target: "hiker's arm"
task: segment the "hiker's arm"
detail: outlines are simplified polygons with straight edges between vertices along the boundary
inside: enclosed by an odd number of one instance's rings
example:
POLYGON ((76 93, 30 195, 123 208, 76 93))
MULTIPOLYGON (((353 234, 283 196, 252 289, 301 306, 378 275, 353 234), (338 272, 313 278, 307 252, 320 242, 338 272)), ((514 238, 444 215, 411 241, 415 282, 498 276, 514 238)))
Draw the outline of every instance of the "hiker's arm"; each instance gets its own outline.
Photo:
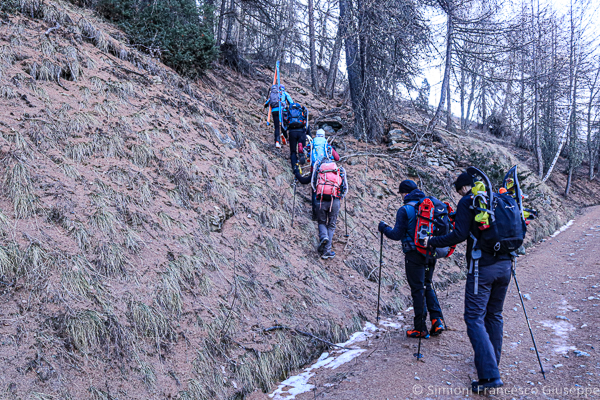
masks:
POLYGON ((311 177, 310 175, 305 177, 303 177, 297 170, 293 172, 297 180, 302 184, 309 184, 311 181, 311 177))
POLYGON ((293 102, 293 101, 290 95, 288 94, 290 93, 285 92, 285 100, 288 101, 288 102, 290 106, 293 102))
POLYGON ((428 242, 430 246, 440 248, 451 246, 455 245, 464 241, 469 237, 473 216, 469 206, 472 200, 468 195, 462 198, 457 207, 455 222, 455 229, 450 233, 444 236, 432 237, 428 242))
POLYGON ((392 228, 389 226, 386 227, 383 232, 386 237, 392 240, 398 241, 402 239, 405 235, 407 228, 408 218, 405 207, 402 207, 398 209, 396 217, 396 222, 394 228, 392 228))
POLYGON ((340 160, 340 156, 339 155, 333 147, 331 148, 332 150, 332 156, 335 161, 339 161, 340 160))

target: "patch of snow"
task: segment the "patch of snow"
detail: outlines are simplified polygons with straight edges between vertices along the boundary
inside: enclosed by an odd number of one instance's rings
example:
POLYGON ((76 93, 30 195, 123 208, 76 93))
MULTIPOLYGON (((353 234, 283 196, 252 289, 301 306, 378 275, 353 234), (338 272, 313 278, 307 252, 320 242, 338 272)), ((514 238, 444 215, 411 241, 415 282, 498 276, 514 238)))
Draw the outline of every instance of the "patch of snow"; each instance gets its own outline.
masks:
POLYGON ((557 321, 541 321, 542 325, 549 328, 553 329, 554 335, 558 337, 552 340, 554 347, 554 352, 560 354, 564 354, 568 353, 568 351, 577 349, 576 347, 566 344, 569 336, 569 332, 575 330, 575 327, 570 323, 564 320, 556 322, 557 321))
MULTIPOLYGON (((378 331, 385 332, 385 329, 380 328, 369 322, 366 322, 364 329, 351 335, 347 342, 336 344, 350 349, 337 348, 328 353, 323 353, 319 358, 316 363, 306 368, 304 371, 281 382, 276 390, 267 396, 275 400, 290 400, 295 399, 297 395, 311 391, 315 386, 309 383, 309 380, 315 375, 315 371, 321 368, 335 369, 349 362, 368 350, 358 347, 352 346, 365 341, 378 331)), ((401 325, 391 320, 384 320, 380 322, 382 326, 400 329, 401 325)))
POLYGON ((568 223, 563 226, 549 237, 553 238, 557 236, 566 230, 573 224, 574 220, 569 220, 568 223))

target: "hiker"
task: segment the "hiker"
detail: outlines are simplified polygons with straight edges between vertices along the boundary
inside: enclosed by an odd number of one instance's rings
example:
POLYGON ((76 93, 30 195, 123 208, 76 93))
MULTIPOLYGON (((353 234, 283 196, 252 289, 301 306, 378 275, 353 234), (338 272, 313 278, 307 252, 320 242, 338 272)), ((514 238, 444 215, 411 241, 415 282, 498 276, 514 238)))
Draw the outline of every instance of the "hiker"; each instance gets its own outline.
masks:
POLYGON ((336 255, 332 248, 332 242, 336 227, 337 218, 340 208, 341 201, 347 193, 348 189, 346 173, 344 167, 339 167, 330 159, 324 158, 317 164, 313 166, 312 175, 304 177, 299 173, 298 169, 294 170, 295 177, 300 183, 305 184, 310 183, 316 200, 316 204, 313 203, 313 212, 316 212, 318 227, 319 242, 318 251, 323 259, 333 258, 336 255))
POLYGON ((327 158, 335 161, 339 161, 340 157, 333 146, 328 142, 325 136, 325 131, 322 129, 318 129, 315 137, 310 144, 305 146, 299 147, 299 151, 304 153, 310 160, 313 166, 323 158, 327 158))
POLYGON ((290 149, 290 157, 292 168, 294 168, 298 165, 304 165, 306 161, 306 158, 301 150, 306 145, 307 135, 310 135, 310 128, 308 122, 308 112, 306 108, 297 103, 294 103, 289 106, 284 115, 284 124, 288 134, 290 149), (301 157, 297 157, 299 153, 301 157))
POLYGON ((413 180, 403 180, 399 187, 399 192, 403 199, 404 205, 398 209, 396 216, 396 222, 393 229, 383 221, 379 222, 378 230, 391 240, 402 241, 402 247, 405 257, 405 269, 407 280, 411 289, 414 312, 414 328, 406 332, 407 337, 416 338, 429 338, 430 334, 435 336, 441 334, 445 329, 442 313, 438 300, 432 285, 432 279, 436 262, 435 257, 427 257, 418 251, 414 241, 417 221, 416 207, 419 202, 426 197, 413 180), (427 332, 426 317, 429 310, 431 321, 431 331, 427 332))
POLYGON ((275 144, 276 148, 281 148, 280 139, 281 135, 281 131, 280 118, 279 114, 281 110, 280 109, 280 105, 284 109, 289 105, 293 103, 291 96, 285 91, 285 86, 274 84, 271 88, 269 97, 264 105, 263 110, 270 105, 273 120, 274 128, 274 134, 275 144))
MULTIPOLYGON (((511 275, 511 258, 509 254, 500 254, 481 251, 481 256, 478 260, 479 267, 469 271, 466 282, 464 319, 467 327, 467 332, 475 354, 474 358, 479 380, 472 382, 472 392, 480 393, 486 390, 503 386, 498 367, 501 355, 503 328, 502 310, 511 275), (478 276, 475 276, 475 270, 478 270, 478 276), (476 289, 474 283, 478 282, 476 289)), ((425 241, 430 247, 442 247, 457 244, 467 239, 467 264, 471 266, 472 252, 476 238, 481 238, 481 231, 478 226, 484 222, 476 221, 476 217, 481 211, 478 206, 474 205, 474 196, 471 191, 474 185, 473 178, 469 173, 465 172, 458 176, 454 183, 455 189, 462 197, 458 204, 455 219, 455 230, 448 235, 435 237, 425 241)))
MULTIPOLYGON (((311 143, 305 146, 300 142, 298 146, 298 151, 311 160, 311 176, 312 176, 314 165, 324 158, 335 161, 339 161, 340 157, 334 148, 327 141, 325 137, 325 131, 322 129, 318 129, 315 137, 311 143), (313 152, 311 149, 317 149, 313 152)), ((318 207, 316 194, 313 190, 312 195, 312 218, 315 222, 317 219, 317 211, 318 207)), ((309 184, 311 181, 309 176, 304 182, 299 180, 302 184, 309 184)), ((298 167, 293 164, 294 174, 296 174, 298 167)))

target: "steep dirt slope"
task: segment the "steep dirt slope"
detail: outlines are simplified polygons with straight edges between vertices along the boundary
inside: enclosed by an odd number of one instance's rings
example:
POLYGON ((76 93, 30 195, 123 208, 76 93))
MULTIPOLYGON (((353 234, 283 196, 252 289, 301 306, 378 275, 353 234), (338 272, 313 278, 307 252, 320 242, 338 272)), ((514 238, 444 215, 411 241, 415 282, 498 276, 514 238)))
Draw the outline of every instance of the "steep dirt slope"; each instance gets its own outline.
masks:
MULTIPOLYGON (((316 256, 315 226, 309 217, 308 188, 298 188, 296 228, 289 227, 292 204, 292 178, 286 151, 276 151, 259 110, 271 73, 258 71, 253 77, 243 77, 231 71, 216 68, 199 83, 187 82, 164 66, 124 45, 121 33, 83 10, 63 2, 22 0, 20 12, 0 15, 0 166, 2 190, 0 209, 1 364, 0 393, 6 398, 157 398, 208 399, 240 397, 255 390, 267 391, 286 374, 317 357, 324 343, 285 328, 266 331, 271 326, 293 327, 331 341, 341 341, 374 315, 378 285, 373 271, 378 261, 377 221, 384 218, 391 224, 400 200, 395 194, 398 182, 410 175, 435 195, 451 194, 447 186, 460 168, 476 160, 466 141, 447 135, 449 146, 435 145, 435 152, 457 155, 454 168, 429 168, 419 147, 414 157, 359 143, 341 131, 335 142, 349 173, 351 190, 348 200, 348 239, 341 236, 345 227, 341 220, 334 248, 339 256, 325 263, 316 256)), ((386 259, 392 264, 384 270, 382 293, 383 311, 394 313, 409 305, 399 246, 385 242, 386 259)), ((345 124, 351 115, 347 106, 325 102, 307 93, 299 82, 288 80, 295 98, 308 105, 317 121, 337 113, 345 124)), ((551 230, 567 217, 561 200, 531 178, 531 194, 548 202, 544 229, 551 230)), ((439 263, 437 280, 443 286, 462 277, 460 250, 456 258, 439 263)), ((505 155, 491 158, 506 167, 511 156, 505 148, 497 146, 505 155)))

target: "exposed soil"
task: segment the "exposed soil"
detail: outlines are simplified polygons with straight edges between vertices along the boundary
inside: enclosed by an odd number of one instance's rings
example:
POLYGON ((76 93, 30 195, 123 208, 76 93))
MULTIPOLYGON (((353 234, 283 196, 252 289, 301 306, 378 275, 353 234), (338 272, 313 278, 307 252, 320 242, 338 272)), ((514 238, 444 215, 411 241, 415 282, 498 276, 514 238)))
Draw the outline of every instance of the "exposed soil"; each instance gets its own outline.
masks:
MULTIPOLYGON (((505 386, 495 397, 505 399, 547 398, 555 399, 600 397, 600 362, 598 326, 600 322, 600 272, 600 206, 585 210, 566 231, 529 249, 527 255, 518 259, 517 276, 531 323, 546 374, 546 381, 542 377, 516 288, 512 282, 504 306, 505 331, 502 358, 500 367, 505 386)), ((473 355, 462 316, 464 292, 464 280, 438 293, 450 329, 438 337, 423 341, 423 362, 416 362, 417 340, 406 338, 403 331, 388 328, 361 345, 368 350, 352 361, 335 369, 319 369, 309 383, 316 387, 310 392, 299 395, 296 399, 382 399, 461 398, 472 395, 469 391, 470 381, 476 378, 473 355)), ((413 313, 411 309, 400 314, 399 322, 410 321, 413 313)))

